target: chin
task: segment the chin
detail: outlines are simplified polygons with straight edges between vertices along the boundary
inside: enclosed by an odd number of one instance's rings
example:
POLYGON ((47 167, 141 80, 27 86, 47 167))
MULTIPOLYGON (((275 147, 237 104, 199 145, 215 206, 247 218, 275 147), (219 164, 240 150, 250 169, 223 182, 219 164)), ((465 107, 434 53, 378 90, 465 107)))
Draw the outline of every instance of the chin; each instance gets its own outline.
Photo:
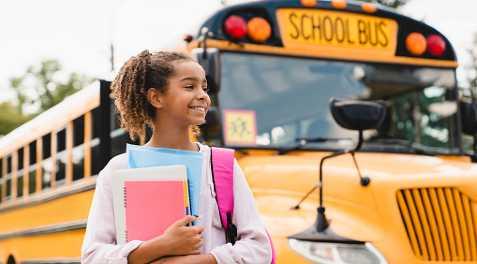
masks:
POLYGON ((197 126, 201 125, 207 122, 206 121, 205 119, 201 119, 199 120, 191 120, 190 124, 194 126, 194 125, 197 126))

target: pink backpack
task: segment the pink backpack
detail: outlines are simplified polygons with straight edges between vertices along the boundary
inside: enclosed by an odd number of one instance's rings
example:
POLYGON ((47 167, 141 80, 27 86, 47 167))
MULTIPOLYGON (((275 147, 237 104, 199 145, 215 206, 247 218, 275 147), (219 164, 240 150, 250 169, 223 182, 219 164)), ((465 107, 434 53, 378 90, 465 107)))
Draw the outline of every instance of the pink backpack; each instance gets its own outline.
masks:
MULTIPOLYGON (((234 175, 234 150, 231 149, 211 147, 211 157, 212 177, 214 182, 214 186, 216 194, 216 199, 218 206, 221 223, 225 231, 227 243, 230 243, 234 244, 237 238, 237 228, 232 222, 232 218, 234 207, 233 179, 234 175)), ((275 250, 270 235, 267 233, 272 251, 272 259, 271 263, 275 264, 275 250)))

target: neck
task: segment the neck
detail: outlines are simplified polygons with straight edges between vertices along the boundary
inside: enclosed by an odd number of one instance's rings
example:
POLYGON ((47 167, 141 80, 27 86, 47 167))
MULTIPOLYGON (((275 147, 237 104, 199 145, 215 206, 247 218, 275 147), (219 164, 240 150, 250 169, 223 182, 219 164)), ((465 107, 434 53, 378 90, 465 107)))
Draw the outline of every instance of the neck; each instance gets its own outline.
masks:
POLYGON ((191 141, 190 136, 189 127, 178 127, 172 128, 170 127, 161 129, 159 126, 154 126, 153 133, 151 138, 146 144, 147 146, 156 147, 170 148, 184 150, 197 151, 197 146, 191 141))

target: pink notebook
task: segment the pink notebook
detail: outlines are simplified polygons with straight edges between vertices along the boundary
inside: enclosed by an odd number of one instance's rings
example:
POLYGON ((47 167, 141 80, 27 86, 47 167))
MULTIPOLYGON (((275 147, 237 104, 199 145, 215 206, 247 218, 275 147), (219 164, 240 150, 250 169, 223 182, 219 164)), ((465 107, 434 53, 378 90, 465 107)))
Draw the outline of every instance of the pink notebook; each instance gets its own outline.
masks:
POLYGON ((184 194, 184 181, 133 181, 129 180, 124 182, 124 195, 125 199, 124 203, 125 207, 126 241, 139 240, 148 240, 162 234, 171 224, 184 217, 186 212, 184 204, 184 197, 188 194, 184 194))

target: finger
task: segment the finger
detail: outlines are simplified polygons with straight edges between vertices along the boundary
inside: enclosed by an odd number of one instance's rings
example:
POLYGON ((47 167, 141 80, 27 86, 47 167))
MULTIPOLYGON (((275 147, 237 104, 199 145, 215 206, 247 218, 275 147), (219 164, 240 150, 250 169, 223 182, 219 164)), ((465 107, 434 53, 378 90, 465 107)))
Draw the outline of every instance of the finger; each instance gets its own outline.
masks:
POLYGON ((192 238, 193 243, 197 243, 201 241, 202 241, 202 237, 199 235, 197 235, 193 237, 192 238))
POLYGON ((196 248, 200 249, 203 245, 203 240, 201 240, 197 243, 196 243, 195 247, 196 245, 196 248))
POLYGON ((201 235, 203 231, 203 227, 199 227, 193 226, 195 227, 184 227, 185 233, 189 236, 201 235))
POLYGON ((200 249, 194 249, 196 250, 192 250, 190 254, 196 255, 200 254, 200 249))
POLYGON ((196 226, 195 227, 194 225, 193 230, 196 234, 200 234, 204 231, 204 227, 196 226))
POLYGON ((175 226, 185 226, 190 223, 196 220, 197 217, 190 215, 188 215, 183 218, 177 221, 172 225, 175 226))

